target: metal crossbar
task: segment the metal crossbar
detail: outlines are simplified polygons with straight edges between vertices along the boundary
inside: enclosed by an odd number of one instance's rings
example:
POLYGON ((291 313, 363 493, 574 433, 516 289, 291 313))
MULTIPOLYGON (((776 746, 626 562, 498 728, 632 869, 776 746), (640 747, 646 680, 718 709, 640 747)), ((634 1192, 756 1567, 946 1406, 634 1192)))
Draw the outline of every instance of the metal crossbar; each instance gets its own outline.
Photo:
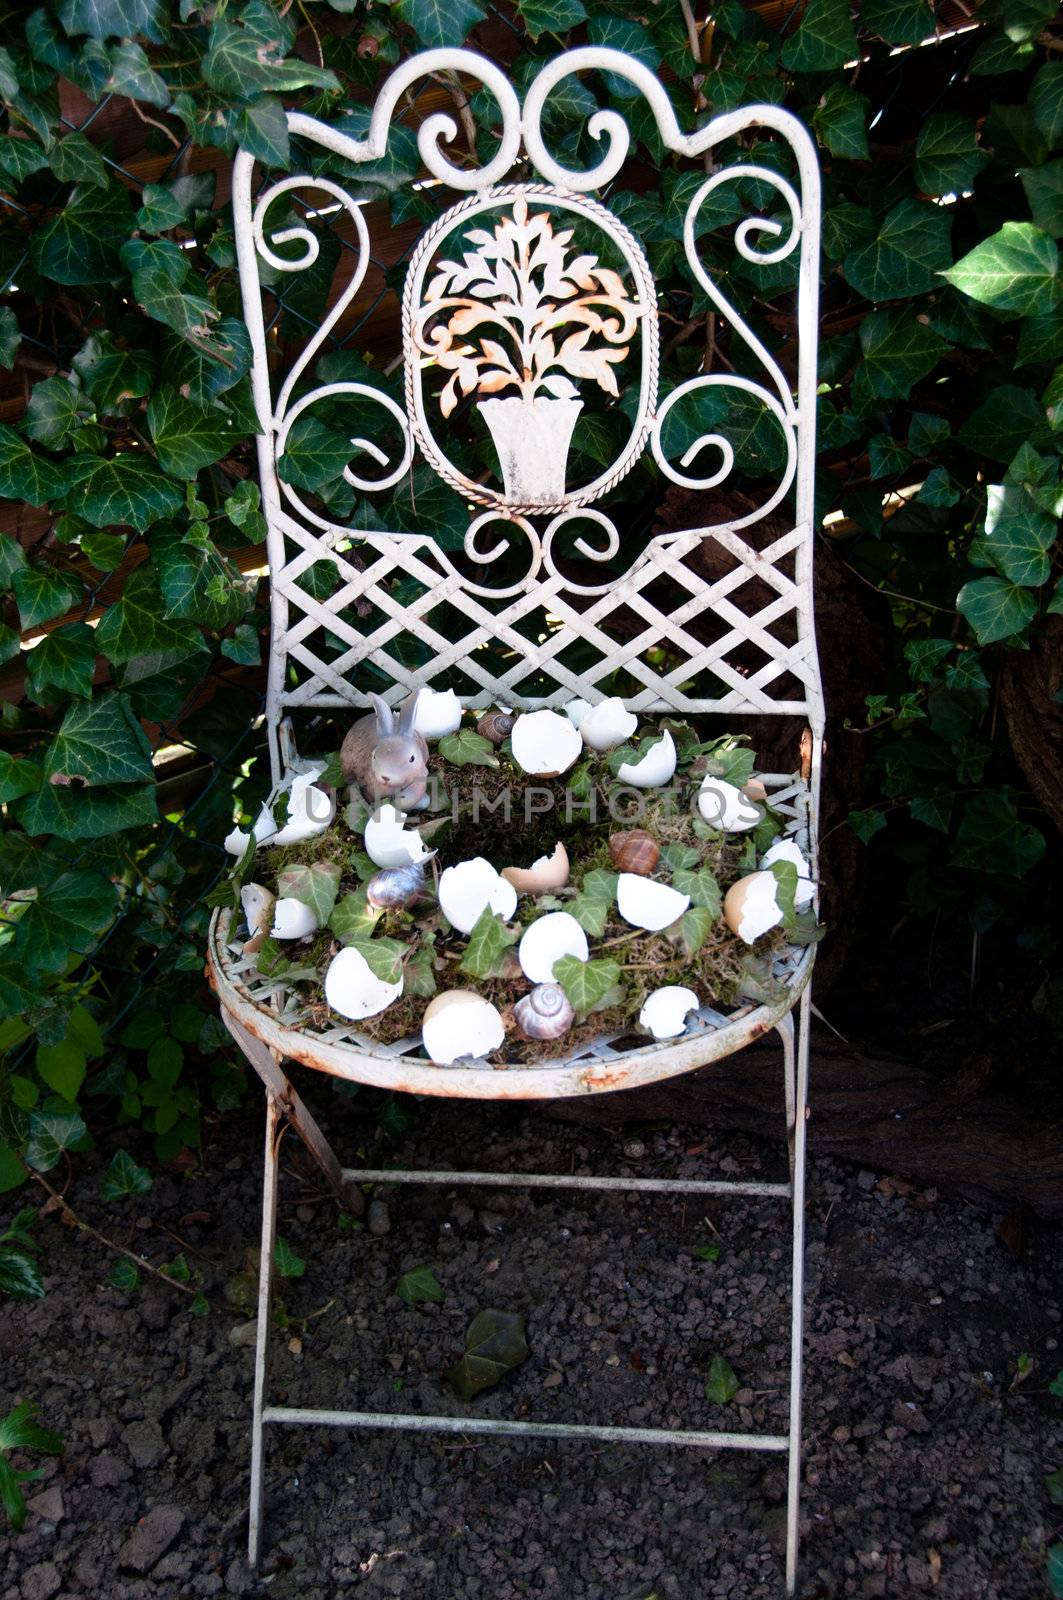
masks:
MULTIPOLYGON (((367 379, 317 382, 316 361, 350 337, 337 338, 370 267, 377 268, 362 204, 331 176, 269 177, 257 187, 250 153, 238 155, 232 190, 242 299, 251 338, 262 502, 267 521, 273 628, 265 712, 277 792, 288 770, 286 712, 363 705, 371 688, 393 703, 423 685, 456 688, 465 705, 507 704, 523 709, 622 692, 629 710, 800 716, 810 736, 802 775, 772 780, 771 793, 815 865, 824 709, 813 627, 812 586, 820 205, 815 144, 793 116, 770 104, 729 111, 684 134, 666 89, 648 68, 622 53, 597 46, 566 52, 541 68, 520 102, 508 76, 485 58, 460 50, 429 50, 400 64, 380 89, 364 139, 289 112, 291 133, 354 166, 386 157, 390 127, 418 81, 445 72, 478 84, 497 104, 498 143, 486 164, 457 165, 446 152, 448 118, 429 116, 417 132, 421 160, 435 186, 460 196, 403 256, 404 405, 367 379), (569 488, 565 450, 553 461, 560 412, 537 410, 531 346, 511 372, 524 408, 506 434, 497 396, 502 369, 461 342, 477 324, 492 260, 519 234, 526 263, 542 247, 560 272, 565 240, 550 229, 575 215, 605 238, 605 259, 622 261, 622 272, 581 254, 575 282, 549 302, 556 329, 576 304, 594 302, 600 360, 639 363, 631 437, 597 479, 569 488), (701 372, 658 395, 658 298, 639 243, 599 202, 622 167, 631 139, 615 110, 599 119, 597 164, 581 172, 558 164, 541 131, 546 99, 568 77, 585 71, 613 73, 646 101, 663 147, 705 170, 683 216, 683 245, 691 276, 729 332, 739 367, 701 372), (417 456, 474 509, 460 556, 420 531, 350 528, 278 471, 292 432, 313 407, 345 399, 386 425, 387 450, 358 434, 343 479, 365 501, 400 484, 417 456), (705 525, 655 536, 633 553, 599 505, 645 449, 663 479, 688 490, 715 491, 736 466, 734 448, 711 418, 753 401, 780 436, 785 467, 749 511, 706 495, 705 525), (784 370, 726 296, 698 249, 716 189, 741 184, 732 247, 749 264, 797 261, 797 333, 784 370), (263 292, 289 310, 275 283, 317 262, 321 246, 310 226, 324 190, 338 218, 348 280, 274 387, 263 292), (498 468, 468 478, 449 453, 457 381, 479 461, 492 440, 498 468), (677 404, 708 402, 711 419, 676 462, 669 457, 667 421, 677 404), (727 154, 752 129, 788 148, 795 180, 756 160, 756 143, 727 154), (578 576, 556 558, 563 530, 583 560, 578 576), (746 530, 773 512, 777 520, 757 537, 746 530), (455 244, 471 216, 479 230, 455 244), (444 325, 439 308, 464 307, 444 325)), ((248 1556, 255 1565, 262 1549, 266 1424, 768 1451, 787 1454, 786 1594, 796 1592, 800 1486, 805 1152, 812 951, 791 952, 779 1004, 742 1007, 730 1018, 704 1011, 680 1039, 650 1046, 608 1034, 565 1059, 496 1071, 486 1060, 441 1069, 417 1056, 418 1040, 378 1048, 349 1027, 316 1027, 294 998, 266 988, 229 945, 230 917, 215 915, 208 957, 226 1025, 266 1087, 267 1113, 252 1439, 248 1556), (287 1125, 298 1132, 340 1200, 356 1185, 436 1185, 785 1199, 792 1203, 790 1386, 786 1435, 369 1412, 271 1405, 268 1367, 280 1141, 287 1125), (789 1183, 343 1167, 280 1066, 286 1057, 352 1081, 432 1095, 514 1100, 606 1092, 701 1067, 774 1029, 781 1040, 789 1183)), ((572 396, 595 370, 582 333, 558 346, 551 336, 548 406, 582 407, 572 396)))

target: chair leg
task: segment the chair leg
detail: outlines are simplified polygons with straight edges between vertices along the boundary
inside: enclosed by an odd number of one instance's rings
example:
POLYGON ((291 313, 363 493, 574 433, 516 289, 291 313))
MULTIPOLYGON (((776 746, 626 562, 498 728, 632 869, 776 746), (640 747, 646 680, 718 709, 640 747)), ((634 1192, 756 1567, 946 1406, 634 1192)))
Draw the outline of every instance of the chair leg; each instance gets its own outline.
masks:
POLYGON ((272 1093, 267 1093, 262 1222, 255 1359, 249 1511, 248 1558, 252 1571, 257 1569, 261 1547, 264 1495, 264 1441, 263 1410, 267 1400, 272 1277, 276 1233, 279 1146, 285 1130, 277 1100, 272 1093))
POLYGON ((791 1369, 789 1427, 786 1563, 786 1595, 791 1598, 796 1594, 801 1480, 804 1258, 806 1128, 811 1008, 811 988, 809 984, 801 995, 798 1027, 794 1118, 792 1140, 793 1242, 791 1308, 791 1369))
POLYGON ((788 1012, 775 1026, 782 1043, 784 1055, 784 1079, 785 1113, 790 1180, 793 1184, 795 1166, 796 1087, 795 1074, 795 1031, 792 1013, 788 1012))

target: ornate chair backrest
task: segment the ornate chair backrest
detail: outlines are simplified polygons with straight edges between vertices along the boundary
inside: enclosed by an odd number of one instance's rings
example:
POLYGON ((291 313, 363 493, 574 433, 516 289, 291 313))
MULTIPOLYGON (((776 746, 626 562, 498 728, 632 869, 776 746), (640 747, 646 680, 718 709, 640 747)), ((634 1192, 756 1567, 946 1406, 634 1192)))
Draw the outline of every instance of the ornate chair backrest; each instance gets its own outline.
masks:
POLYGON ((257 180, 253 156, 240 152, 233 179, 241 289, 250 337, 273 608, 267 710, 275 779, 281 774, 277 727, 296 708, 365 707, 370 689, 397 703, 415 686, 454 687, 467 705, 529 708, 618 693, 634 711, 793 715, 810 725, 817 759, 823 708, 813 632, 811 580, 820 196, 815 147, 789 113, 767 104, 725 113, 684 135, 663 84, 642 64, 613 50, 589 47, 564 53, 537 73, 522 101, 501 69, 467 50, 433 50, 411 58, 390 75, 357 135, 292 112, 287 120, 309 175, 257 180), (662 394, 659 351, 667 315, 635 228, 608 207, 609 188, 627 158, 631 137, 616 110, 597 111, 587 128, 605 149, 579 170, 560 164, 543 142, 552 93, 590 71, 646 101, 663 148, 701 163, 684 188, 676 227, 691 278, 693 315, 728 332, 723 366, 712 358, 662 394), (416 139, 426 178, 412 184, 405 213, 419 224, 401 284, 402 379, 339 348, 367 301, 383 317, 400 273, 382 270, 362 175, 388 184, 400 104, 430 75, 487 92, 501 134, 490 159, 457 165, 459 126, 438 110, 421 122, 416 139), (764 343, 781 324, 758 309, 744 262, 764 271, 771 295, 796 280, 797 314, 782 325, 780 354, 764 343), (746 307, 742 315, 720 285, 739 281, 702 242, 724 223, 746 307), (749 487, 732 488, 752 460, 749 487))

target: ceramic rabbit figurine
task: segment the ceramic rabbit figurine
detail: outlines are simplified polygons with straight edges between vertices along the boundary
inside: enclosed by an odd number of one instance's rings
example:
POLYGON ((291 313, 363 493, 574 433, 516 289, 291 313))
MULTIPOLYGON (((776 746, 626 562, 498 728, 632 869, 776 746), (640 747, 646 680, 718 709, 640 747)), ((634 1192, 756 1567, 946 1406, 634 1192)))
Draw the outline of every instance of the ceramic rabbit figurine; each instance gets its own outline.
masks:
POLYGON ((375 803, 387 800, 403 811, 420 808, 426 792, 428 750, 424 739, 414 728, 419 690, 414 690, 402 706, 397 723, 393 709, 377 694, 369 694, 374 710, 354 723, 344 739, 340 753, 341 768, 346 782, 358 786, 367 799, 375 803))

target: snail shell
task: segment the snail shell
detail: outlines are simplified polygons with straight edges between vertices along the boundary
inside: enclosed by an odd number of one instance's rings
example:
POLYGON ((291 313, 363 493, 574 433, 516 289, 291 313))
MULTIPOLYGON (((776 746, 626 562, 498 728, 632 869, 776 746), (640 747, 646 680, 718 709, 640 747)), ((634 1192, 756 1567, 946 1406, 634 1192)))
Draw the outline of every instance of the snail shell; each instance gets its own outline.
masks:
POLYGON ((554 983, 540 984, 514 1005, 514 1014, 520 1033, 527 1039, 539 1039, 550 1040, 559 1038, 569 1029, 574 1017, 574 1011, 561 986, 554 983))
POLYGON ((366 887, 366 897, 368 904, 380 910, 389 910, 403 907, 411 903, 424 888, 425 876, 423 864, 414 864, 381 870, 368 880, 366 887))
POLYGON ((477 733, 499 746, 511 733, 516 718, 512 715, 495 709, 487 713, 482 717, 477 725, 477 733))
POLYGON ((641 828, 610 834, 609 849, 611 858, 620 871, 648 877, 655 870, 660 858, 660 848, 651 834, 641 828))

